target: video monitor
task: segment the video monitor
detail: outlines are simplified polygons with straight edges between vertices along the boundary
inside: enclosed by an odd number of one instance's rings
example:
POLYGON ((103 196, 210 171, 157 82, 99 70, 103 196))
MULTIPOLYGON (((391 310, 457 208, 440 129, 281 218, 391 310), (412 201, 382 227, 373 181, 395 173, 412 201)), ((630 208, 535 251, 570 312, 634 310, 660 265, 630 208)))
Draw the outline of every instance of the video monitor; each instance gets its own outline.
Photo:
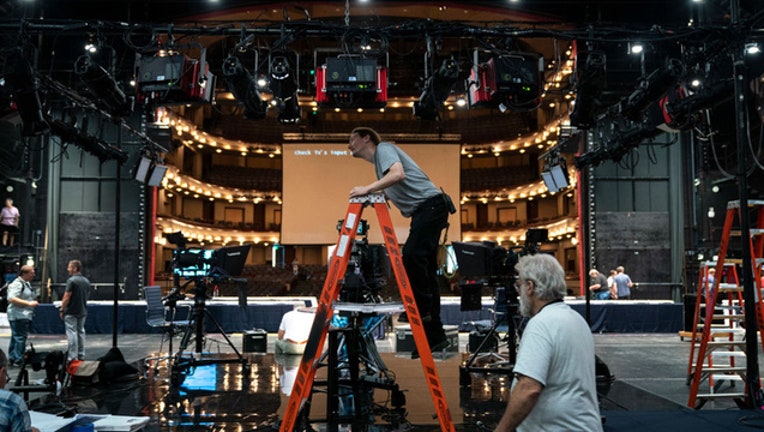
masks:
POLYGON ((490 249, 496 246, 494 243, 486 242, 452 242, 460 276, 469 278, 474 277, 482 277, 489 276, 491 271, 490 249))
POLYGON ((225 276, 239 276, 243 271, 251 245, 242 245, 240 246, 224 247, 214 251, 212 261, 214 265, 213 272, 219 272, 225 276))
POLYGON ((177 249, 173 251, 174 259, 173 274, 186 278, 195 277, 202 277, 207 275, 211 267, 210 262, 214 251, 193 248, 183 250, 177 249))
POLYGON ((365 83, 376 82, 376 71, 377 63, 375 59, 369 59, 353 57, 340 57, 336 58, 327 58, 327 83, 365 83))

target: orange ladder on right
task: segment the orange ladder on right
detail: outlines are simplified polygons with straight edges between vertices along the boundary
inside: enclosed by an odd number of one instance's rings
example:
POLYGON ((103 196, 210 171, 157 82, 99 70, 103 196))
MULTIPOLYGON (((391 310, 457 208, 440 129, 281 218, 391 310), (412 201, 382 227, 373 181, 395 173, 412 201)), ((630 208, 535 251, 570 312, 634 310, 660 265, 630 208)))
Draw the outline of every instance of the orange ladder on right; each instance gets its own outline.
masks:
POLYGON ((738 277, 736 264, 728 261, 723 264, 724 270, 722 274, 717 274, 713 281, 709 283, 708 277, 710 268, 716 269, 717 261, 706 261, 701 264, 695 304, 692 330, 679 332, 680 337, 690 337, 691 347, 687 371, 687 384, 691 384, 695 363, 695 352, 705 324, 704 310, 710 306, 714 309, 711 335, 712 339, 724 337, 731 341, 737 335, 744 334, 744 328, 737 325, 739 321, 744 316, 735 314, 743 306, 742 290, 738 277), (719 304, 719 296, 715 296, 716 303, 709 303, 707 293, 715 291, 719 294, 726 294, 726 299, 722 300, 723 304, 719 304))
MULTIPOLYGON (((745 343, 740 337, 745 334, 735 325, 744 318, 743 289, 737 279, 736 266, 743 264, 741 259, 727 258, 730 236, 741 236, 741 230, 733 230, 733 226, 741 211, 753 209, 757 212, 756 225, 750 228, 750 236, 746 246, 750 248, 754 280, 754 292, 756 319, 760 341, 764 345, 764 305, 761 282, 762 249, 764 248, 764 200, 749 200, 748 205, 749 209, 741 209, 739 201, 729 201, 716 266, 716 277, 710 295, 706 296, 705 318, 702 324, 696 323, 691 343, 690 364, 688 372, 691 387, 688 404, 692 408, 701 408, 707 401, 722 398, 732 398, 740 407, 744 405, 750 390, 745 379, 746 372, 745 365, 746 358, 745 343), (737 382, 743 383, 743 391, 715 393, 715 382, 729 381, 732 387, 737 382), (710 393, 699 393, 700 384, 706 380, 709 385, 710 393), (717 305, 718 296, 723 293, 727 295, 727 303, 721 307, 717 305), (733 280, 728 279, 727 283, 720 283, 726 269, 733 280), (714 320, 725 320, 724 327, 715 327, 714 320), (702 333, 698 342, 696 331, 702 325, 702 333), (695 349, 697 349, 694 369, 692 363, 695 349), (724 340, 714 340, 715 336, 724 340), (718 313, 720 309, 727 313, 718 313)), ((696 303, 696 314, 701 306, 696 303)), ((699 295, 702 291, 702 284, 699 284, 699 295)), ((760 385, 754 391, 762 390, 760 385)))

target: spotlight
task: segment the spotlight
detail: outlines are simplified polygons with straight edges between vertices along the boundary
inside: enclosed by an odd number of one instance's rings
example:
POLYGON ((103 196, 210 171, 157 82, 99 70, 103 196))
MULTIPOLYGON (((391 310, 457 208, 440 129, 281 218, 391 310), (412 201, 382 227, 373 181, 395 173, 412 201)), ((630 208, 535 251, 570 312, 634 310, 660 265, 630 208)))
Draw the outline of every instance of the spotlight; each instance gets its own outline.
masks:
POLYGON ((16 105, 23 124, 22 132, 22 136, 35 136, 47 132, 50 128, 44 117, 38 90, 39 83, 31 66, 24 56, 21 48, 15 48, 9 52, 6 58, 6 62, 5 77, 13 92, 13 98, 16 105))
POLYGON ((444 60, 439 69, 426 79, 423 90, 418 101, 414 102, 413 112, 416 117, 427 120, 431 120, 437 117, 438 111, 448 97, 454 84, 457 82, 460 70, 457 62, 452 58, 444 60))
POLYGON ((263 101, 259 92, 257 83, 247 69, 242 66, 238 58, 234 56, 230 56, 225 59, 222 66, 222 70, 225 81, 228 88, 233 94, 237 101, 244 106, 244 117, 248 119, 261 119, 266 116, 267 108, 267 103, 263 101))
POLYGON ((96 105, 101 107, 111 114, 118 117, 126 116, 130 114, 132 110, 131 101, 119 87, 114 78, 101 66, 95 63, 89 55, 82 55, 75 61, 74 68, 75 72, 86 86, 88 90, 95 98, 96 105))
POLYGON ((586 56, 585 61, 581 62, 580 57, 577 59, 576 76, 576 98, 573 111, 570 115, 570 125, 582 129, 588 129, 595 125, 595 113, 600 104, 598 99, 602 93, 606 66, 606 57, 604 52, 600 51, 589 51, 586 56))
POLYGON ((270 89, 273 93, 273 100, 278 108, 279 112, 278 120, 283 124, 298 123, 301 118, 301 110, 299 106, 298 89, 298 85, 291 68, 289 59, 285 53, 278 53, 272 56, 269 64, 270 84, 270 89))

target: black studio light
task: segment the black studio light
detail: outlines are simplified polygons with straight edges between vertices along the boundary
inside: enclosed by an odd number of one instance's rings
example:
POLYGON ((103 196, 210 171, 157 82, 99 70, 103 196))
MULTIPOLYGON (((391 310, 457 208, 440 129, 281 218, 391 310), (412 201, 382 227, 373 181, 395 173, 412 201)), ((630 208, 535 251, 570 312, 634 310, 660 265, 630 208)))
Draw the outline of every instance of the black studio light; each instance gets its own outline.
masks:
POLYGON ((599 99, 603 90, 604 84, 606 64, 606 57, 604 52, 594 50, 587 53, 584 61, 577 60, 576 77, 576 98, 573 111, 570 115, 570 124, 580 129, 590 129, 595 123, 595 115, 600 103, 599 99))
POLYGON ((113 76, 104 68, 96 63, 90 55, 82 55, 74 62, 74 70, 81 80, 86 86, 89 92, 93 95, 96 105, 102 108, 110 114, 117 117, 123 117, 129 115, 132 111, 132 102, 120 88, 113 76))
POLYGON ((258 90, 257 82, 246 68, 244 68, 238 58, 231 55, 226 58, 222 66, 222 72, 228 89, 233 93, 234 97, 244 108, 244 117, 248 119, 261 119, 266 116, 267 108, 267 102, 263 101, 258 90))
POLYGON ((39 94, 39 82, 32 67, 25 57, 21 47, 10 50, 6 58, 5 79, 12 89, 13 97, 23 124, 22 136, 36 136, 47 132, 50 128, 44 117, 41 100, 39 94))
POLYGON ((431 120, 436 118, 440 109, 448 97, 454 84, 458 81, 460 69, 458 63, 453 58, 444 60, 439 68, 425 80, 424 87, 418 101, 414 102, 413 113, 419 119, 431 120))
POLYGON ((299 106, 298 89, 298 85, 287 53, 277 53, 272 55, 269 65, 270 85, 270 89, 273 94, 273 105, 279 109, 278 119, 280 123, 287 124, 298 123, 301 119, 301 110, 299 106))
MULTIPOLYGON (((53 120, 50 124, 50 129, 52 134, 60 137, 62 142, 70 143, 97 157, 102 163, 108 160, 115 160, 121 164, 125 163, 128 158, 128 154, 123 150, 107 143, 101 139, 83 132, 74 125, 60 120, 53 120)), ((88 128, 82 127, 83 131, 88 128)))

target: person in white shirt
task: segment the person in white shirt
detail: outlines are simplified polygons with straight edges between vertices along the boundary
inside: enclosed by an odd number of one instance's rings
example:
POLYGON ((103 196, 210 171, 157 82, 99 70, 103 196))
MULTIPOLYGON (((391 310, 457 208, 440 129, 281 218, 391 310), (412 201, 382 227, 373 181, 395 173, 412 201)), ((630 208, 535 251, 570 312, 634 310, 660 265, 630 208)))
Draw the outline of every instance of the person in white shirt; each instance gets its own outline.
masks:
POLYGON ((302 355, 309 337, 315 315, 314 308, 298 307, 283 316, 280 324, 275 345, 275 353, 302 355))
POLYGON ((596 390, 594 341, 589 327, 581 315, 562 301, 566 291, 564 270, 552 255, 540 254, 523 256, 516 266, 519 275, 517 285, 520 296, 520 309, 523 316, 531 317, 522 335, 515 365, 513 369, 515 376, 506 410, 495 430, 503 432, 576 431, 599 432, 603 431, 596 390))

